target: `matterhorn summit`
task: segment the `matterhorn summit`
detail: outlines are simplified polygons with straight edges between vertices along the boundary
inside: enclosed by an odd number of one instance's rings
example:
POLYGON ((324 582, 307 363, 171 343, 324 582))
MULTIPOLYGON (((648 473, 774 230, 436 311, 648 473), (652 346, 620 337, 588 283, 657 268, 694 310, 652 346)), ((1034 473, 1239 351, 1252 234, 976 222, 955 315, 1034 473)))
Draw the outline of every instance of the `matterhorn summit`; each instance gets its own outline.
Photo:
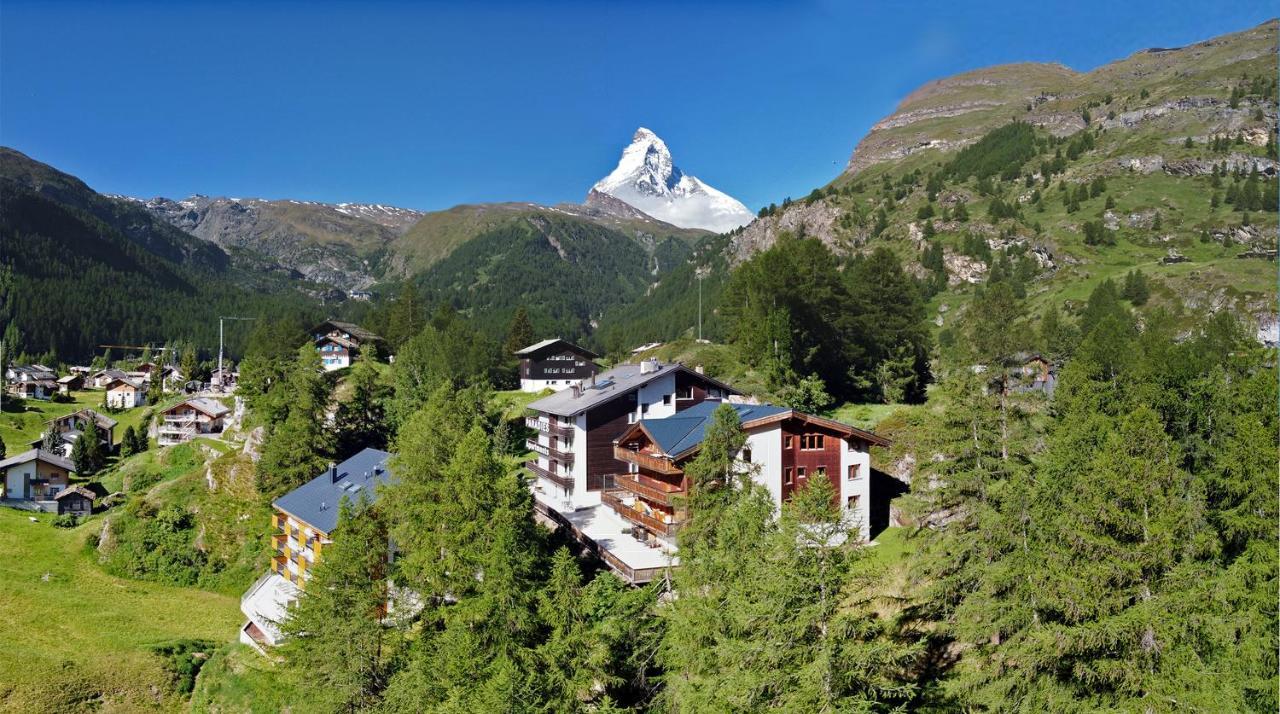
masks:
POLYGON ((742 203, 706 184, 695 177, 684 173, 674 164, 670 152, 664 141, 648 129, 641 127, 636 131, 630 144, 624 150, 617 166, 610 174, 595 184, 592 191, 610 195, 653 217, 683 228, 697 228, 720 232, 726 232, 749 223, 756 217, 742 203))

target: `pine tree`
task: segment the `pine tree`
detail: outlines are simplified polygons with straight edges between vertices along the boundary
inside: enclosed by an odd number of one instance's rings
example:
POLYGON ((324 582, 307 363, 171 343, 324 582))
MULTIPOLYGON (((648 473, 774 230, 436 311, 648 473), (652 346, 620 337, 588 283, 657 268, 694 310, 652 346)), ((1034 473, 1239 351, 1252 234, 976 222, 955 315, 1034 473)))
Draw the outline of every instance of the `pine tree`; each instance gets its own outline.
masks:
POLYGON ((507 336, 504 350, 506 355, 511 355, 520 350, 533 344, 536 338, 533 327, 525 307, 521 305, 516 309, 507 332, 507 336))
POLYGON ((258 468, 260 490, 269 499, 273 499, 307 482, 323 470, 332 452, 332 439, 324 425, 329 396, 329 387, 321 370, 319 353, 308 343, 299 348, 287 381, 283 388, 290 398, 284 420, 269 431, 258 468))
POLYGON ((391 632, 383 622, 390 593, 388 586, 388 535, 380 513, 363 497, 355 505, 345 498, 341 501, 337 529, 321 560, 281 628, 287 638, 280 650, 290 670, 307 683, 308 706, 331 711, 359 711, 376 705, 385 686, 394 658, 391 632))
POLYGON ((730 406, 717 408, 700 452, 685 473, 690 474, 689 519, 681 535, 681 567, 673 576, 677 597, 661 612, 667 625, 660 656, 666 671, 665 707, 680 712, 763 711, 842 711, 864 709, 878 702, 889 703, 909 697, 912 687, 897 676, 916 655, 916 646, 895 643, 868 607, 854 569, 861 552, 848 536, 850 525, 840 514, 829 480, 818 478, 794 496, 778 518, 769 494, 735 458, 745 437, 730 406))
POLYGON ((335 427, 336 457, 341 460, 347 458, 364 448, 386 449, 388 429, 385 412, 385 402, 389 391, 381 382, 381 377, 368 352, 362 352, 348 375, 347 381, 351 389, 349 397, 340 403, 335 414, 335 427))
POLYGON ((1056 363, 1060 363, 1073 353, 1077 337, 1073 325, 1062 317, 1060 311, 1056 305, 1052 305, 1044 314, 1040 324, 1038 338, 1038 347, 1045 357, 1056 363))
POLYGON ((101 434, 94 420, 90 419, 85 422, 80 436, 73 445, 71 458, 77 474, 86 478, 94 476, 105 464, 106 457, 101 440, 101 434))
POLYGON ((126 427, 121 439, 120 452, 122 457, 128 457, 136 454, 135 447, 136 438, 133 424, 126 427))

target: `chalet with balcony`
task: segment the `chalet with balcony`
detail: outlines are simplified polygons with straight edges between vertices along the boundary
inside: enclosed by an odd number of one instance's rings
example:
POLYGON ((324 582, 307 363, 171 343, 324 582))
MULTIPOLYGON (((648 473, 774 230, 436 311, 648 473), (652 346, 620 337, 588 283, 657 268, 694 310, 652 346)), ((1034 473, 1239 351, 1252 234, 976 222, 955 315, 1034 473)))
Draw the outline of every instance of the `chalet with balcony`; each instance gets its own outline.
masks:
POLYGON ((317 349, 321 356, 323 367, 327 372, 352 366, 362 349, 370 349, 383 342, 381 337, 355 324, 333 320, 328 320, 316 326, 310 331, 317 349))
MULTIPOLYGON (((828 480, 849 527, 867 541, 870 535, 870 446, 888 444, 887 439, 849 425, 780 406, 733 404, 747 438, 737 461, 754 472, 752 478, 766 488, 778 508, 798 490, 820 477, 828 480)), ((675 548, 679 529, 689 516, 683 506, 689 485, 683 468, 697 455, 717 404, 706 402, 671 417, 644 420, 628 428, 615 442, 615 459, 626 464, 626 470, 612 477, 612 488, 603 492, 602 501, 633 526, 632 534, 660 548, 675 548)))
MULTIPOLYGON (((60 443, 56 453, 68 458, 75 443, 81 437, 91 421, 96 425, 102 443, 109 453, 115 444, 114 431, 117 421, 92 409, 87 408, 61 416, 46 422, 45 434, 51 431, 59 437, 60 443)), ((40 447, 44 441, 43 435, 31 443, 31 447, 40 447)))
POLYGON ((186 443, 200 435, 221 434, 224 428, 226 416, 230 413, 230 409, 220 401, 205 397, 187 399, 161 412, 157 433, 159 445, 164 446, 186 443))
POLYGON ((536 456, 526 464, 535 477, 534 496, 557 510, 581 508, 599 504, 605 476, 623 470, 624 465, 614 459, 613 441, 629 426, 643 419, 670 416, 707 400, 720 401, 737 392, 732 388, 699 372, 679 364, 664 364, 653 359, 636 364, 619 365, 530 404, 526 424, 537 433, 526 445, 536 456))
POLYGON ((388 466, 390 453, 374 449, 365 449, 344 462, 332 465, 317 477, 273 502, 271 545, 273 551, 270 570, 258 579, 242 598, 241 609, 247 618, 241 629, 240 640, 260 650, 279 643, 281 636, 278 624, 285 616, 288 607, 303 589, 336 528, 341 504, 344 499, 356 501, 365 496, 371 503, 377 500, 379 487, 392 481, 393 475, 388 466))
POLYGON ((26 399, 49 400, 58 389, 57 376, 52 369, 42 365, 36 364, 9 367, 5 372, 5 379, 8 393, 26 399))
POLYGON ((521 389, 526 392, 539 392, 549 388, 558 391, 569 388, 573 384, 589 379, 600 371, 600 366, 595 362, 600 356, 563 339, 553 338, 533 344, 514 353, 520 360, 519 369, 521 389))
POLYGON ((0 461, 0 481, 4 486, 4 500, 5 505, 57 513, 58 507, 55 497, 68 486, 74 467, 70 460, 54 453, 35 448, 0 461))
POLYGON ((535 457, 526 462, 539 516, 570 531, 578 540, 630 580, 641 582, 671 566, 671 553, 651 546, 630 536, 631 525, 602 502, 612 476, 627 469, 626 464, 615 459, 614 440, 630 427, 644 419, 656 419, 674 415, 704 402, 718 403, 738 393, 730 387, 686 366, 647 360, 636 364, 624 364, 605 371, 532 403, 525 423, 536 433, 526 444, 535 457))

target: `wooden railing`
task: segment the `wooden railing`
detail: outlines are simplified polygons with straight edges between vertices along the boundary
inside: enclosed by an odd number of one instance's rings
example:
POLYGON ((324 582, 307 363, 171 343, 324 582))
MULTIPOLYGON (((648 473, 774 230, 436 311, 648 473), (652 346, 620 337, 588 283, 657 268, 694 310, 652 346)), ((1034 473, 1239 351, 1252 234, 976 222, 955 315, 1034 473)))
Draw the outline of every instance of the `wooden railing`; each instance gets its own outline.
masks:
POLYGON ((630 463, 634 463, 643 468, 659 473, 673 475, 681 474, 682 470, 669 459, 655 456, 616 445, 613 450, 615 459, 630 463))
POLYGON ((669 484, 638 474, 615 474, 612 481, 617 487, 654 502, 669 506, 673 505, 673 496, 683 494, 683 489, 677 486, 669 484))
POLYGON ((572 437, 574 434, 574 426, 565 424, 545 418, 534 416, 526 416, 525 421, 527 427, 541 432, 566 437, 572 437))
POLYGON ((525 461, 525 467, 536 475, 543 477, 564 488, 569 489, 573 489, 574 485, 574 480, 570 477, 554 473, 542 467, 534 460, 525 461))
POLYGON ((603 547, 595 550, 606 564, 631 584, 643 584, 651 582, 661 577, 668 568, 664 567, 648 568, 632 568, 603 547))
POLYGON ((572 463, 574 459, 574 454, 543 444, 539 443, 535 440, 526 440, 526 449, 536 452, 548 457, 557 459, 565 463, 572 463))
POLYGON ((658 535, 669 537, 674 536, 682 524, 680 522, 666 523, 646 513, 628 506, 622 502, 620 495, 625 492, 619 491, 607 491, 602 493, 602 502, 610 507, 624 519, 641 526, 658 535))

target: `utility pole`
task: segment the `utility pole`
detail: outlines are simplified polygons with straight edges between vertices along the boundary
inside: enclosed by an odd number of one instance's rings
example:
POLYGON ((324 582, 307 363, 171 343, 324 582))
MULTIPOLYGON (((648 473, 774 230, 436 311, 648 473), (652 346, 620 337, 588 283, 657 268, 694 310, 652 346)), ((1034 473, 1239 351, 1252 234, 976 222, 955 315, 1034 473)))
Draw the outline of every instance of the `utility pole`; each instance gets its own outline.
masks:
POLYGON ((698 282, 698 323, 697 340, 700 344, 703 338, 702 333, 702 314, 703 310, 702 283, 705 275, 700 268, 695 271, 698 282))
POLYGON ((220 390, 224 386, 225 378, 223 371, 224 335, 224 321, 228 320, 251 321, 257 318, 229 316, 219 316, 219 339, 218 362, 217 370, 220 390))

